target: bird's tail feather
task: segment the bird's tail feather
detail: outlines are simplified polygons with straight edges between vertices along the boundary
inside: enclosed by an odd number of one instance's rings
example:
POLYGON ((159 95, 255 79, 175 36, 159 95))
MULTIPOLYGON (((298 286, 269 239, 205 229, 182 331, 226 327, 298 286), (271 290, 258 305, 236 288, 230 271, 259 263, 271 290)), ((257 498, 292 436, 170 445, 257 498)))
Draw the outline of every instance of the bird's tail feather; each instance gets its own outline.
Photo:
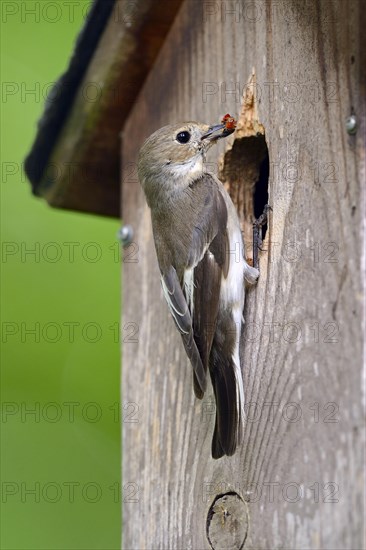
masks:
POLYGON ((242 376, 240 366, 235 358, 234 354, 229 354, 221 349, 214 343, 211 354, 210 363, 210 371, 216 402, 216 417, 215 426, 212 443, 212 457, 216 459, 220 458, 225 455, 232 456, 240 442, 243 426, 244 393, 242 376))

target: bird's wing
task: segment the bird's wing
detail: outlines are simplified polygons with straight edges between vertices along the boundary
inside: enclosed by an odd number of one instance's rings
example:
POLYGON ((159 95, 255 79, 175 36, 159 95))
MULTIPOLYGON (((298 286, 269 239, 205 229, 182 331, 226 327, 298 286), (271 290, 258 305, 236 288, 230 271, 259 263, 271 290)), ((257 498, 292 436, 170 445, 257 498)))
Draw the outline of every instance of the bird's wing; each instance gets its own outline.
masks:
MULTIPOLYGON (((227 208, 217 182, 212 176, 205 174, 188 190, 191 208, 185 210, 177 208, 177 215, 183 215, 190 219, 185 225, 183 221, 180 227, 193 227, 184 247, 186 261, 184 269, 177 273, 175 267, 171 265, 162 270, 162 283, 165 297, 177 326, 181 334, 185 348, 194 370, 194 390, 197 397, 202 399, 207 383, 207 371, 209 358, 216 326, 219 305, 221 278, 227 275, 229 264, 227 225, 227 208)), ((175 244, 183 237, 177 234, 175 244)))
MULTIPOLYGON (((219 308, 220 292, 222 278, 227 276, 229 264, 229 250, 227 230, 227 209, 222 195, 219 191, 213 202, 211 215, 214 221, 216 233, 202 258, 193 269, 193 297, 192 318, 195 341, 201 356, 205 371, 207 371, 212 344, 216 329, 216 325, 219 308)), ((196 379, 194 376, 194 390, 197 397, 201 397, 196 379)))
POLYGON ((196 345, 193 332, 191 313, 190 313, 186 299, 181 288, 175 268, 171 266, 168 271, 162 274, 162 286, 165 297, 178 329, 180 332, 185 349, 193 367, 194 373, 194 379, 199 389, 200 395, 203 395, 207 386, 207 380, 206 371, 203 365, 201 357, 196 345))

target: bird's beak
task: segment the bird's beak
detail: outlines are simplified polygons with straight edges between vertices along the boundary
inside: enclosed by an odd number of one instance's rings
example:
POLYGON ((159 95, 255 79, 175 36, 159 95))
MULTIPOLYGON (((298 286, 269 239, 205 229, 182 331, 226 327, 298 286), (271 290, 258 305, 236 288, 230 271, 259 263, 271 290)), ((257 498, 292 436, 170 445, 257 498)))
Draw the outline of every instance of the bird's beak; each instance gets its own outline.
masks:
POLYGON ((210 142, 212 142, 224 137, 228 136, 234 132, 234 129, 228 129, 225 124, 218 124, 216 125, 210 126, 207 131, 201 136, 201 140, 206 140, 210 142))

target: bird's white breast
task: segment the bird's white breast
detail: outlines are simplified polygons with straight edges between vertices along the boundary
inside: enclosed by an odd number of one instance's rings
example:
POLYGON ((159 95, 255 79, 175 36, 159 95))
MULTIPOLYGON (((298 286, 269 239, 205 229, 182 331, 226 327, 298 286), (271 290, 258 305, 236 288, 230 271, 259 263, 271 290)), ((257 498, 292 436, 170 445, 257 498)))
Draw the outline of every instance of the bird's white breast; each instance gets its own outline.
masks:
POLYGON ((176 163, 169 165, 169 170, 171 174, 178 178, 187 178, 191 181, 195 180, 203 174, 203 158, 201 154, 197 154, 197 155, 184 162, 180 163, 176 163))

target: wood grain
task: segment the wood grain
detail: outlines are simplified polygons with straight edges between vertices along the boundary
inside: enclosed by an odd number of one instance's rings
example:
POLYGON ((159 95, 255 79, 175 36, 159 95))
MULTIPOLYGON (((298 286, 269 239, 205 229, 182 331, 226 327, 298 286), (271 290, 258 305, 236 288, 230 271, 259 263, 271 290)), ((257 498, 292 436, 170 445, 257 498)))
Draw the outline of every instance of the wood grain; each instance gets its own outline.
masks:
MULTIPOLYGON (((360 1, 308 2, 298 1, 258 2, 249 4, 185 0, 157 60, 123 129, 123 220, 134 227, 136 244, 127 251, 123 266, 123 326, 130 322, 138 324, 138 343, 123 339, 123 402, 135 403, 138 423, 123 423, 123 549, 210 549, 206 528, 210 506, 219 495, 234 492, 248 505, 248 528, 244 549, 362 549, 363 499, 362 327, 363 290, 361 257, 365 166, 365 106, 364 42, 365 14, 360 1), (261 259, 261 275, 257 286, 247 292, 242 360, 248 414, 242 448, 234 457, 212 461, 210 450, 214 419, 211 388, 201 403, 193 397, 191 369, 162 295, 151 231, 150 214, 137 179, 135 165, 139 148, 149 134, 165 124, 181 120, 197 120, 214 123, 226 112, 238 116, 243 89, 254 66, 258 88, 258 116, 265 129, 270 161, 269 199, 273 209, 261 259), (345 119, 354 110, 360 124, 356 136, 346 134, 345 119), (134 484, 135 498, 131 499, 128 484, 134 484), (229 14, 234 4, 243 11, 229 14)), ((217 159, 224 153, 223 144, 209 159, 212 171, 217 171, 217 159)))

